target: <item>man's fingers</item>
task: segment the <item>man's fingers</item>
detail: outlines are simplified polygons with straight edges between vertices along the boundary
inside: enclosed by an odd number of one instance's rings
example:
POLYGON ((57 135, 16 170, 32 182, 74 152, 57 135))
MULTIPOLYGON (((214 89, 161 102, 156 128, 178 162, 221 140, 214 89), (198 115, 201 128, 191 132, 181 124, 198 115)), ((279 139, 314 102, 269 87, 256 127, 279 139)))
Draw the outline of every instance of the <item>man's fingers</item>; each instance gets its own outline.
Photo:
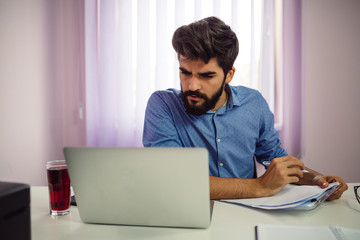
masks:
POLYGON ((299 177, 300 178, 304 177, 303 176, 303 174, 302 170, 301 170, 297 167, 290 167, 292 168, 288 168, 288 174, 289 176, 293 176, 295 175, 299 177))
POLYGON ((277 158, 273 159, 272 162, 275 167, 279 167, 281 166, 289 168, 296 167, 301 168, 299 169, 304 169, 305 167, 303 162, 296 158, 292 156, 284 156, 286 157, 277 158))
POLYGON ((289 183, 295 183, 299 181, 301 179, 299 177, 295 176, 289 176, 288 180, 289 178, 289 183))
POLYGON ((321 187, 321 188, 325 188, 328 187, 329 183, 328 182, 324 176, 316 176, 315 178, 314 176, 313 183, 315 185, 317 185, 321 187))

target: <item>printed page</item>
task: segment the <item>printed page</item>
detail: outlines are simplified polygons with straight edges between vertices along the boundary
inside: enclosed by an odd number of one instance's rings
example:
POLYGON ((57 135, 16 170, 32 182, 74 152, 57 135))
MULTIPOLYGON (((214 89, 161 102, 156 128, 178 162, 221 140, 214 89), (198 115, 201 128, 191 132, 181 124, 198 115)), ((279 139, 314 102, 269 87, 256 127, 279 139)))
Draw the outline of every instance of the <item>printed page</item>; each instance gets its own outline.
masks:
POLYGON ((257 240, 302 240, 306 239, 327 240, 337 240, 330 228, 327 226, 299 226, 273 225, 259 225, 256 229, 257 240))

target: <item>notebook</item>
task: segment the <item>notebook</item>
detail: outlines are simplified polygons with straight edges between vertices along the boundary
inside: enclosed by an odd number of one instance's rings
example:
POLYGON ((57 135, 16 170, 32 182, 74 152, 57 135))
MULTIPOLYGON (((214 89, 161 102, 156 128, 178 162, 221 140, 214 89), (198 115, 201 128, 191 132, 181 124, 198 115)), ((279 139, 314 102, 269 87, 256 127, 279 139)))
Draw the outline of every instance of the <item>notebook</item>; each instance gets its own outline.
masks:
POLYGON ((208 151, 202 148, 105 148, 83 147, 64 147, 64 153, 80 216, 82 220, 87 223, 112 224, 150 226, 198 228, 207 228, 210 224, 210 205, 209 182, 208 151))
POLYGON ((298 226, 276 225, 271 225, 261 224, 255 227, 255 240, 289 240, 287 239, 295 240, 301 240, 305 239, 309 240, 313 239, 320 240, 356 240, 360 239, 360 230, 356 229, 341 227, 336 225, 324 226, 298 226))

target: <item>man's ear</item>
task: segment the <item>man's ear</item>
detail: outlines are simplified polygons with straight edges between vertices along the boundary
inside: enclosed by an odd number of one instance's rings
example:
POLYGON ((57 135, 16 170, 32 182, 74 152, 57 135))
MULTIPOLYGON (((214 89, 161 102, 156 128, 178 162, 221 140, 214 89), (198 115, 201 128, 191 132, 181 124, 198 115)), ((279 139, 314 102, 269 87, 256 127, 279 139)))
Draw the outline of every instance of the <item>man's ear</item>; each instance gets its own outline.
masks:
POLYGON ((229 83, 231 82, 233 77, 235 73, 235 68, 233 65, 232 69, 229 70, 226 76, 225 83, 229 83))

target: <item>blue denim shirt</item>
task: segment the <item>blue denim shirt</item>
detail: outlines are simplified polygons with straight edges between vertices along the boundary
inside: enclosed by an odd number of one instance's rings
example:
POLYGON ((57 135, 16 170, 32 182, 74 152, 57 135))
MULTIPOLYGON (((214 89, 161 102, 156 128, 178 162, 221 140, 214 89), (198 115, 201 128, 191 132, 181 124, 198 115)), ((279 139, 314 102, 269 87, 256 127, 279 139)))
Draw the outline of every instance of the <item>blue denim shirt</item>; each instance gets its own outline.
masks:
POLYGON ((207 149, 209 153, 209 174, 213 176, 235 178, 253 178, 255 170, 254 161, 254 156, 258 162, 273 160, 273 158, 285 156, 287 155, 286 151, 280 147, 281 144, 278 133, 274 127, 274 117, 262 95, 257 91, 246 87, 225 85, 229 96, 226 104, 215 112, 210 111, 200 116, 196 116, 186 113, 181 98, 180 90, 170 89, 163 91, 157 91, 153 93, 149 99, 146 111, 143 136, 143 145, 146 147, 202 147, 207 149))

